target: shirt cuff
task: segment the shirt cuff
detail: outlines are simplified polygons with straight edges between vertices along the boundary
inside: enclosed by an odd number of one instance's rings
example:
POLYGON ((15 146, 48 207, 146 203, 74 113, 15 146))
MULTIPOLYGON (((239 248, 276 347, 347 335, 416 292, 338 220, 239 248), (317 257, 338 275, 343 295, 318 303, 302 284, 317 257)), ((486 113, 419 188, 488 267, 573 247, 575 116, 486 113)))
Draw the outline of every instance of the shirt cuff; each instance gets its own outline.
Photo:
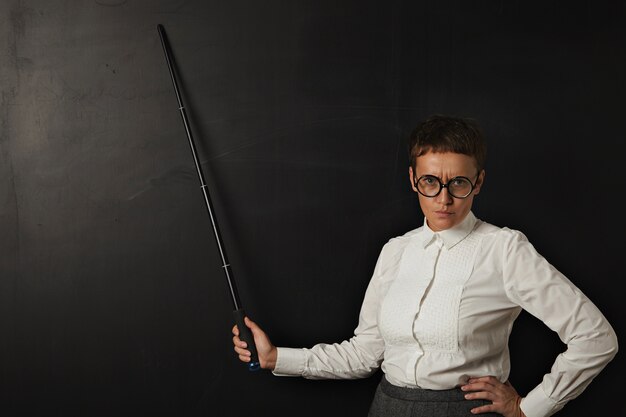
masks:
POLYGON ((274 370, 271 372, 277 376, 301 376, 304 371, 306 359, 306 354, 304 349, 285 348, 277 347, 277 359, 274 370))
POLYGON ((526 397, 521 400, 520 407, 526 416, 527 417, 546 417, 550 416, 562 408, 562 405, 559 405, 545 394, 540 384, 532 390, 526 397))

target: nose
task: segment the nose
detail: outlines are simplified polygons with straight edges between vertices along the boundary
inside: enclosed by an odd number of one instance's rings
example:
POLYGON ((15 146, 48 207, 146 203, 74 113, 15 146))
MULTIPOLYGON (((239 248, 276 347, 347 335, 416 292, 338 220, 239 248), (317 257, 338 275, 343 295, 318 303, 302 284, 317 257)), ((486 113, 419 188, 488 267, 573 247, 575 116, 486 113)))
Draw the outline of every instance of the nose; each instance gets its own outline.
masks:
POLYGON ((449 194, 448 187, 442 187, 442 188, 439 194, 435 197, 435 201, 440 204, 448 205, 452 203, 452 196, 449 194))

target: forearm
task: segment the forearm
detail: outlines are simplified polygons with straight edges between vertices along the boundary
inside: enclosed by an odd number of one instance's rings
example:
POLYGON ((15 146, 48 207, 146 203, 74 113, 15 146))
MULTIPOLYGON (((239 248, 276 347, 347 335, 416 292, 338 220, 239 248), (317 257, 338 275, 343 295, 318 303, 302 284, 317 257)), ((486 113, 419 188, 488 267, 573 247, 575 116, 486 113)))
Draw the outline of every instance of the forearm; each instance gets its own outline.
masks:
POLYGON ((372 374, 379 366, 382 359, 383 348, 379 342, 368 344, 356 337, 338 344, 318 344, 309 349, 278 348, 276 364, 274 374, 280 376, 302 376, 309 379, 349 379, 364 378, 372 374))
POLYGON ((611 360, 617 352, 617 337, 609 322, 589 298, 582 293, 576 286, 538 254, 521 234, 503 246, 504 258, 508 260, 504 266, 503 273, 506 291, 511 300, 539 319, 559 335, 560 339, 567 345, 567 350, 557 357, 550 372, 544 376, 543 381, 522 400, 521 407, 527 417, 545 417, 551 415, 560 409, 569 401, 577 397, 611 360))
POLYGON ((551 415, 565 406, 565 404, 580 395, 591 382, 614 357, 618 349, 617 337, 609 324, 605 322, 594 336, 587 338, 581 337, 568 342, 568 349, 557 357, 550 372, 544 376, 543 381, 529 393, 521 402, 521 407, 527 417, 543 417, 551 415))

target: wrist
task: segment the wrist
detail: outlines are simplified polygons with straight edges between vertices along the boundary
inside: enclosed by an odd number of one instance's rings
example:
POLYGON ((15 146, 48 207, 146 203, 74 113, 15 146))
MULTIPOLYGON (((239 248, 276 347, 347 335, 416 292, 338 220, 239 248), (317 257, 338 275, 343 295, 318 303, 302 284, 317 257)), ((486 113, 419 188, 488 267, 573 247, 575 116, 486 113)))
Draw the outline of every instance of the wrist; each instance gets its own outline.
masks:
POLYGON ((277 348, 273 346, 269 353, 267 355, 264 361, 263 360, 262 368, 272 371, 274 370, 276 365, 277 359, 277 348))
POLYGON ((521 403, 522 397, 520 396, 518 396, 516 402, 516 406, 518 411, 518 415, 521 417, 526 417, 526 416, 522 410, 521 407, 521 403))

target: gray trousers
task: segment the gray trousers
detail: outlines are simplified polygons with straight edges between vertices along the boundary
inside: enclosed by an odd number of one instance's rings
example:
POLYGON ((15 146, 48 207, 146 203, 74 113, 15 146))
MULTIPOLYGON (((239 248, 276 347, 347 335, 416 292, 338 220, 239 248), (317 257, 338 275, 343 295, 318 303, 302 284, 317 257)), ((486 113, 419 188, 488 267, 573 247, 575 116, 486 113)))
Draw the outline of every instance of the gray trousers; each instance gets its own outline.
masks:
MULTIPOLYGON (((482 405, 491 404, 486 400, 468 400, 464 398, 465 393, 458 388, 446 390, 434 390, 403 388, 392 385, 383 377, 377 389, 367 417, 464 417, 477 416, 470 412, 471 409, 482 405)), ((502 417, 496 413, 485 413, 479 415, 485 417, 502 417)))

